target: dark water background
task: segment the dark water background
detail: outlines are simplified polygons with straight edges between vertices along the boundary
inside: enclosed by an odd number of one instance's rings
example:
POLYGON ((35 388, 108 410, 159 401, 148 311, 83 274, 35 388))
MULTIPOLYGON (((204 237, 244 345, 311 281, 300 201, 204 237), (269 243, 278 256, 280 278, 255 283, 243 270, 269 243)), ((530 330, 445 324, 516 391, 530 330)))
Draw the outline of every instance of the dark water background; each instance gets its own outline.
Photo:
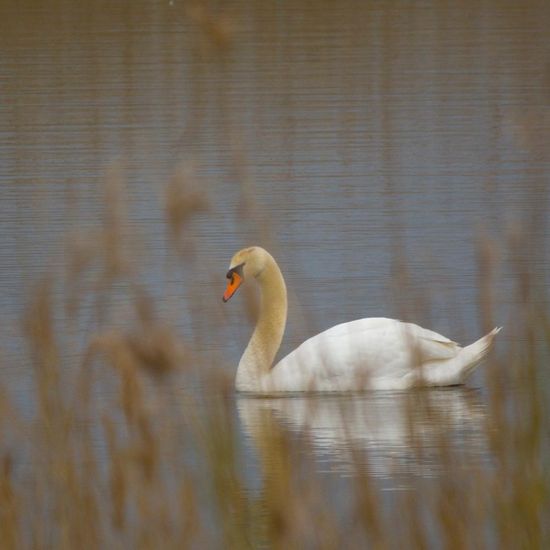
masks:
MULTIPOLYGON (((242 298, 224 306, 221 301, 228 261, 236 249, 255 243, 269 247, 280 262, 293 298, 284 350, 288 351, 306 337, 340 322, 367 316, 400 316, 423 324, 465 344, 482 334, 477 241, 489 238, 497 262, 494 274, 495 324, 505 325, 498 347, 513 338, 518 305, 509 241, 519 232, 529 245, 517 262, 548 292, 550 151, 550 5, 546 2, 471 1, 454 4, 435 2, 240 2, 197 4, 178 1, 64 2, 4 2, 0 4, 0 279, 1 380, 26 408, 31 375, 20 322, 34 282, 46 272, 62 271, 71 237, 101 226, 105 208, 101 186, 113 164, 122 171, 127 193, 125 230, 136 245, 132 257, 140 279, 164 317, 170 320, 193 348, 231 376, 251 331, 242 298), (182 166, 193 173, 209 204, 185 230, 189 255, 178 257, 170 245, 163 200, 167 182, 182 166)), ((346 448, 330 398, 317 414, 304 413, 299 399, 287 407, 278 402, 236 400, 235 415, 244 434, 254 441, 257 418, 267 411, 291 431, 312 430, 321 470, 346 477, 346 448)), ((401 420, 392 420, 396 397, 355 397, 343 406, 352 408, 354 440, 374 453, 370 464, 380 479, 393 479, 386 467, 389 458, 420 475, 435 476, 436 464, 412 466, 401 420), (363 425, 367 418, 380 418, 375 427, 363 425)), ((483 373, 475 375, 468 389, 434 394, 435 406, 451 409, 450 430, 457 428, 455 443, 473 456, 472 464, 486 459, 475 421, 483 414, 483 373)), ((124 325, 129 306, 123 293, 112 296, 111 323, 124 325)), ((94 324, 94 309, 85 303, 76 336, 94 324)), ((406 487, 408 482, 395 479, 388 488, 406 487)))

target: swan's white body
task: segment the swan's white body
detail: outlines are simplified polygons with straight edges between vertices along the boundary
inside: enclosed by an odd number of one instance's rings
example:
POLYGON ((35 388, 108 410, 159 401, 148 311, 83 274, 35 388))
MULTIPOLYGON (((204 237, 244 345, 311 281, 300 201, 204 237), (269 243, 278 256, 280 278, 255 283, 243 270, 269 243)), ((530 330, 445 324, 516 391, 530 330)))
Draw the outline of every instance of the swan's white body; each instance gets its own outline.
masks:
POLYGON ((414 324, 386 318, 367 318, 337 325, 307 340, 273 367, 273 360, 281 342, 286 322, 287 300, 284 280, 275 260, 261 247, 251 247, 240 251, 233 257, 228 275, 231 280, 223 300, 231 298, 243 279, 252 276, 258 281, 261 291, 260 313, 255 330, 239 364, 236 380, 237 390, 259 393, 319 391, 355 391, 369 389, 404 389, 419 385, 440 386, 462 384, 466 377, 490 350, 494 336, 499 332, 497 328, 465 348, 437 333, 414 324), (241 274, 235 282, 233 277, 237 268, 241 274))
POLYGON ((466 348, 461 348, 458 344, 439 334, 416 325, 386 318, 365 318, 335 326, 307 340, 273 367, 265 381, 267 388, 271 382, 278 391, 304 391, 310 388, 319 391, 351 391, 366 387, 373 389, 404 389, 419 384, 437 386, 462 384, 465 377, 487 352, 494 333, 466 348))

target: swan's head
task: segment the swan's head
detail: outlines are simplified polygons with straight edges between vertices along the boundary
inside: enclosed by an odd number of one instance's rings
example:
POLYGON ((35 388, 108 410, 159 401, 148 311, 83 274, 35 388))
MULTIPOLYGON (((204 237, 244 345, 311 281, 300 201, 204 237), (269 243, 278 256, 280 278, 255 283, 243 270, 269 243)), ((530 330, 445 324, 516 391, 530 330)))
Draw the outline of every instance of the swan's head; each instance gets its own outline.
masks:
POLYGON ((245 279, 253 277, 255 278, 259 277, 265 268, 268 262, 271 257, 265 249, 257 246, 245 248, 237 252, 233 257, 230 263, 229 270, 226 275, 228 282, 225 292, 223 296, 223 301, 226 302, 234 295, 245 279))

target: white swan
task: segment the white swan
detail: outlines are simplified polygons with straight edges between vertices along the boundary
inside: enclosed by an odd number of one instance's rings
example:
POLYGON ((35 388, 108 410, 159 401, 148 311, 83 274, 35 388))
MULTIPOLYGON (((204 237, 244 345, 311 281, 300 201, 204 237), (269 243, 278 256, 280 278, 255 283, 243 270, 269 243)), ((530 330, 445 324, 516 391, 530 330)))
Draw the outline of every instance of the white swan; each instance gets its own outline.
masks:
POLYGON ((501 329, 497 328, 465 348, 439 334, 413 324, 385 318, 365 318, 337 325, 307 340, 273 367, 272 363, 281 343, 286 323, 287 309, 287 298, 285 282, 276 261, 264 248, 253 246, 239 251, 232 258, 227 276, 229 281, 223 297, 224 302, 230 299, 245 279, 255 278, 260 287, 261 297, 259 317, 250 341, 240 360, 236 377, 237 391, 263 393, 318 391, 353 391, 369 389, 405 389, 417 385, 438 386, 462 384, 467 376, 489 351, 494 337, 501 329))

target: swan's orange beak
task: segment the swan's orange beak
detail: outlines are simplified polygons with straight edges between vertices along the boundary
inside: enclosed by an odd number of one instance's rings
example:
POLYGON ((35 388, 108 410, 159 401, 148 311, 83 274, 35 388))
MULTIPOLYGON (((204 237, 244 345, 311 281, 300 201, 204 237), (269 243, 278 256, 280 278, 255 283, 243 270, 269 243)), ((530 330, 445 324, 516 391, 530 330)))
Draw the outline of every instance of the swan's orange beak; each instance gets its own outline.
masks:
POLYGON ((236 272, 232 272, 230 278, 223 296, 223 301, 226 302, 233 296, 243 282, 243 277, 236 272))

